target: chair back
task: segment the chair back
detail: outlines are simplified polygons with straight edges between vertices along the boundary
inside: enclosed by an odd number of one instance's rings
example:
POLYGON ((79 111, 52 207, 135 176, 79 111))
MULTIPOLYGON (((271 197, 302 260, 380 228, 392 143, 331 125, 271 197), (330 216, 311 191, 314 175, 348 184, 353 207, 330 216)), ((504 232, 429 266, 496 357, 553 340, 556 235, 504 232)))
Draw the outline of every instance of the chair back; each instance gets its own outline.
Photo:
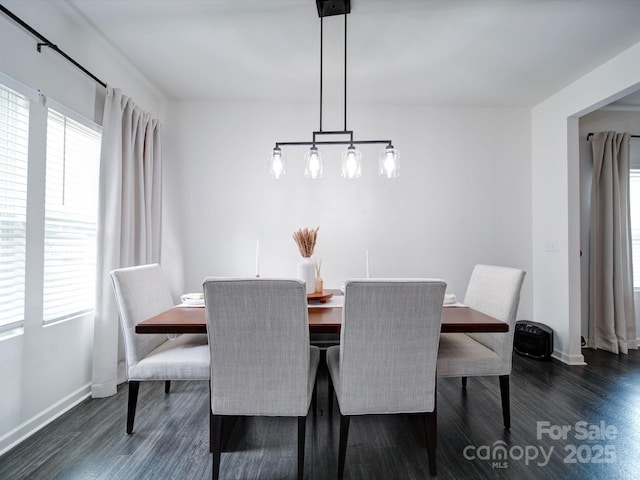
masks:
POLYGON ((368 279, 346 281, 340 351, 340 408, 343 415, 425 412, 433 411, 435 403, 436 364, 440 332, 443 301, 446 285, 445 281, 429 279, 368 279))
POLYGON ((207 330, 211 355, 211 410, 214 415, 296 416, 305 416, 308 410, 309 344, 308 309, 305 283, 295 279, 217 278, 207 277, 203 284, 207 322, 207 330))
POLYGON ((508 374, 511 369, 511 364, 515 323, 519 302, 521 289, 526 273, 520 269, 506 267, 485 265, 476 265, 471 275, 463 303, 481 312, 503 321, 509 324, 509 331, 504 333, 469 333, 468 335, 492 350, 498 354, 501 360, 501 364, 505 369, 504 374, 508 374))
POLYGON ((127 374, 130 367, 135 365, 149 353, 167 340, 166 334, 135 334, 135 327, 138 323, 171 308, 174 304, 173 300, 160 267, 157 263, 118 269, 110 272, 120 319, 125 345, 125 354, 127 365, 127 374))

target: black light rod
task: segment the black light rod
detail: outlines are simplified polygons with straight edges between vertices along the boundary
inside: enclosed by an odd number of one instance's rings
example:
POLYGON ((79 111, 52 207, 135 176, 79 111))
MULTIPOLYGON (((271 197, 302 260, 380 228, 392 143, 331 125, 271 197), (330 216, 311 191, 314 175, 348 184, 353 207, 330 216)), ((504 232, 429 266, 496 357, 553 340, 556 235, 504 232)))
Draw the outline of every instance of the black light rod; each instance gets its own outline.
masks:
POLYGON ((321 17, 320 32, 320 108, 319 129, 322 133, 322 124, 323 92, 323 17, 321 17))
POLYGON ((350 135, 354 134, 352 130, 344 130, 342 131, 314 131, 313 134, 316 135, 335 135, 339 134, 350 135))
POLYGON ((344 130, 347 130, 347 15, 345 12, 344 17, 344 130))
POLYGON ((56 52, 99 84, 106 88, 107 84, 101 80, 72 58, 41 34, 25 22, 10 11, 5 6, 0 5, 0 11, 34 36, 43 42, 37 44, 37 49, 39 53, 42 46, 47 46, 56 52))
POLYGON ((392 144, 392 140, 372 140, 350 141, 318 141, 314 142, 310 141, 298 142, 276 142, 275 144, 276 148, 282 146, 296 146, 329 145, 341 145, 364 144, 392 144))

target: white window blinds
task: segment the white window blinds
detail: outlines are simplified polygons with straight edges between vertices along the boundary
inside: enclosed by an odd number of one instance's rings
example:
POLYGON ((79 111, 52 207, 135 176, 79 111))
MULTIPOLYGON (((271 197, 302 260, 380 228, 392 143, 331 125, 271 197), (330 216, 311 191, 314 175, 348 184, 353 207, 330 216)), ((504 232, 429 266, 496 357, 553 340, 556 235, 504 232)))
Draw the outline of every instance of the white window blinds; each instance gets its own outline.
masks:
POLYGON ((632 169, 630 172, 630 210, 632 234, 633 275, 634 289, 640 289, 640 169, 632 169))
POLYGON ((44 263, 43 318, 45 323, 73 317, 94 310, 98 181, 101 133, 53 110, 49 109, 47 129, 47 138, 44 263))
POLYGON ((28 145, 29 102, 26 98, 0 84, 0 331, 20 326, 24 321, 25 287, 26 224, 28 145))

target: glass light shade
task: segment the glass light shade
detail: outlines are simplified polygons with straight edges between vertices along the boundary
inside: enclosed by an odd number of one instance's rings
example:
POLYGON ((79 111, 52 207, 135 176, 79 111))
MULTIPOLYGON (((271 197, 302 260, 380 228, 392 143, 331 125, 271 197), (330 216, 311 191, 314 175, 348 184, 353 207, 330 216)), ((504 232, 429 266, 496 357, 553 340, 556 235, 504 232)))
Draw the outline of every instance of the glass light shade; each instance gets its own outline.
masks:
POLYGON ((361 153, 351 144, 342 154, 342 160, 341 177, 351 179, 359 178, 361 175, 361 153))
POLYGON ((380 154, 379 159, 379 176, 387 178, 395 178, 399 176, 399 171, 400 167, 399 160, 399 151, 389 144, 380 154))
POLYGON ((316 146, 314 144, 310 149, 306 156, 306 166, 304 174, 306 178, 315 179, 320 179, 323 175, 323 161, 321 156, 316 146))
POLYGON ((275 179, 279 179, 285 175, 286 171, 284 158, 282 156, 281 148, 277 147, 273 149, 273 151, 269 161, 269 173, 271 177, 275 179))

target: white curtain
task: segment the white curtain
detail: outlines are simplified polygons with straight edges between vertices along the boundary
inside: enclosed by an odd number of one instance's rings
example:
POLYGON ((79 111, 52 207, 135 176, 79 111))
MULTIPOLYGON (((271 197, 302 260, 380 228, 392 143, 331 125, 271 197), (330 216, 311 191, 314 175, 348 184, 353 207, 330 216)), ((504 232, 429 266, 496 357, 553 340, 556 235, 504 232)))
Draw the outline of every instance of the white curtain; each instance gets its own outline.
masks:
POLYGON ((594 134, 592 141, 593 165, 593 174, 591 200, 590 271, 589 312, 589 335, 588 346, 605 350, 615 353, 627 354, 629 349, 637 349, 632 269, 630 212, 629 207, 629 157, 630 137, 628 133, 600 132, 594 134))
POLYGON ((115 268, 158 262, 160 257, 162 190, 161 131, 160 124, 119 90, 108 87, 104 110, 99 192, 97 286, 94 336, 92 394, 95 399, 116 394, 117 384, 124 381, 124 354, 116 305, 109 272, 115 268))

